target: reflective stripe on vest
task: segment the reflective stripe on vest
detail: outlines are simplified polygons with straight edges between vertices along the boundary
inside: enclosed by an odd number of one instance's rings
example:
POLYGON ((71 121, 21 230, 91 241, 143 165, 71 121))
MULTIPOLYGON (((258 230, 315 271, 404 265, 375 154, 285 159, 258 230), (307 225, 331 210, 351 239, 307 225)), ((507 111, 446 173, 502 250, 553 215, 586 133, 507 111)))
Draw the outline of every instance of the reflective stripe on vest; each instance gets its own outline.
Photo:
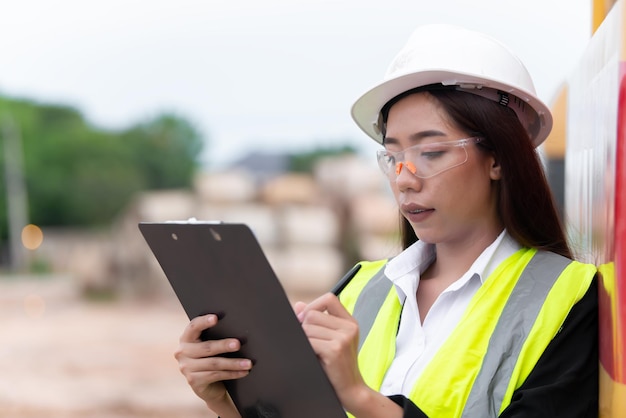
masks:
POLYGON ((356 301, 353 314, 359 325, 359 342, 358 349, 360 350, 375 321, 376 317, 392 286, 392 282, 385 276, 383 266, 366 285, 356 301), (361 297, 364 295, 368 295, 368 297, 361 297))
POLYGON ((466 402, 462 417, 472 418, 480 416, 486 418, 485 411, 490 411, 490 416, 497 417, 515 366, 528 334, 521 334, 511 341, 509 337, 512 329, 530 330, 535 322, 548 293, 565 268, 570 264, 571 260, 557 254, 549 252, 538 252, 527 265, 512 292, 500 316, 489 343, 482 367, 473 385, 469 396, 466 402), (491 392, 491 396, 484 395, 491 392))
MULTIPOLYGON (((510 402, 513 391, 519 387, 530 373, 547 345, 558 332, 570 309, 586 293, 595 272, 595 266, 578 263, 552 253, 523 249, 508 258, 488 277, 472 299, 462 319, 423 372, 409 396, 429 417, 496 417, 510 402)), ((395 338, 402 308, 390 280, 384 276, 384 262, 375 272, 370 270, 368 277, 355 278, 358 283, 354 289, 346 288, 346 300, 356 301, 348 308, 360 324, 360 343, 359 364, 365 381, 373 388, 379 389, 385 374, 395 355, 395 338)))

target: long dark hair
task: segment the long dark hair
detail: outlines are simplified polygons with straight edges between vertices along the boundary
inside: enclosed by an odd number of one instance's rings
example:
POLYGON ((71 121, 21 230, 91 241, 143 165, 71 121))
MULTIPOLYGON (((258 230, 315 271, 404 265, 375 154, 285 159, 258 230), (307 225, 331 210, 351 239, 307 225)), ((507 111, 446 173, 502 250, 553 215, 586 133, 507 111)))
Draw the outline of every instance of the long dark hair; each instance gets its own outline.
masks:
MULTIPOLYGON (((390 107, 402 97, 419 92, 426 92, 434 97, 457 127, 473 135, 480 135, 484 140, 477 145, 493 153, 501 168, 501 179, 496 182, 498 189, 498 214, 509 234, 523 246, 550 251, 572 259, 572 254, 567 242, 562 224, 539 156, 514 111, 486 98, 439 85, 422 87, 405 93, 389 102, 381 112, 385 123, 390 107)), ((402 247, 406 248, 418 240, 409 222, 401 216, 401 233, 402 247)))

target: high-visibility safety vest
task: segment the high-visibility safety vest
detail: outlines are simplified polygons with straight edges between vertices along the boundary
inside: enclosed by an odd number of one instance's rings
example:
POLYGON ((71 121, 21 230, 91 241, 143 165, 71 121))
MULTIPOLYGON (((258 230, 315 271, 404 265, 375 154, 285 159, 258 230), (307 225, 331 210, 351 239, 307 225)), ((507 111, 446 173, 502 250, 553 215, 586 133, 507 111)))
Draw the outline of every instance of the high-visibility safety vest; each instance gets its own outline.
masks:
MULTIPOLYGON (((427 416, 441 418, 496 417, 510 404, 513 392, 523 384, 547 346, 557 334, 571 309, 586 293, 596 272, 595 266, 574 261, 553 253, 526 248, 518 251, 502 262, 486 280, 472 298, 459 323, 424 370, 412 389, 409 397, 427 416)), ((363 262, 359 272, 340 294, 340 300, 359 323, 360 336, 358 361, 362 376, 369 387, 379 390, 385 375, 395 356, 395 342, 402 309, 402 305, 390 280, 383 275, 387 259, 375 262, 363 262)))

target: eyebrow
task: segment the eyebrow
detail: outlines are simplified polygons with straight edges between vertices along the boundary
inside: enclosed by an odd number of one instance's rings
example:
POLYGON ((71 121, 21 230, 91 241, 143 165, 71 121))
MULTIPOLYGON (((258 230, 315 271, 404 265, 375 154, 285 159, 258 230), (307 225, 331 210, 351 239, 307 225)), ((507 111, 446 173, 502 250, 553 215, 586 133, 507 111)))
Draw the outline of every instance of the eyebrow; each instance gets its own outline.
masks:
MULTIPOLYGON (((412 142, 417 142, 426 138, 433 137, 447 137, 447 134, 441 131, 435 130, 425 130, 427 131, 422 131, 414 133, 409 136, 409 140, 412 142)), ((383 145, 391 144, 395 144, 400 143, 398 139, 391 137, 385 137, 383 141, 383 145)))

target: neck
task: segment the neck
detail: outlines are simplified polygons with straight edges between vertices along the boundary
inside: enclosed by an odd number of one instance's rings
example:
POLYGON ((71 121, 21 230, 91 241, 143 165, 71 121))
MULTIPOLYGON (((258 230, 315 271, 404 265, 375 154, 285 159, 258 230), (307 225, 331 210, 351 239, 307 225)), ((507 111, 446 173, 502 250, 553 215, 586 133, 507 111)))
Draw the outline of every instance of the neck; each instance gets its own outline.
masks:
POLYGON ((442 280, 451 282, 456 280, 464 274, 487 247, 492 244, 502 231, 502 229, 495 229, 491 231, 487 231, 478 236, 476 236, 456 242, 449 242, 436 244, 436 259, 430 267, 425 278, 437 278, 442 280))

